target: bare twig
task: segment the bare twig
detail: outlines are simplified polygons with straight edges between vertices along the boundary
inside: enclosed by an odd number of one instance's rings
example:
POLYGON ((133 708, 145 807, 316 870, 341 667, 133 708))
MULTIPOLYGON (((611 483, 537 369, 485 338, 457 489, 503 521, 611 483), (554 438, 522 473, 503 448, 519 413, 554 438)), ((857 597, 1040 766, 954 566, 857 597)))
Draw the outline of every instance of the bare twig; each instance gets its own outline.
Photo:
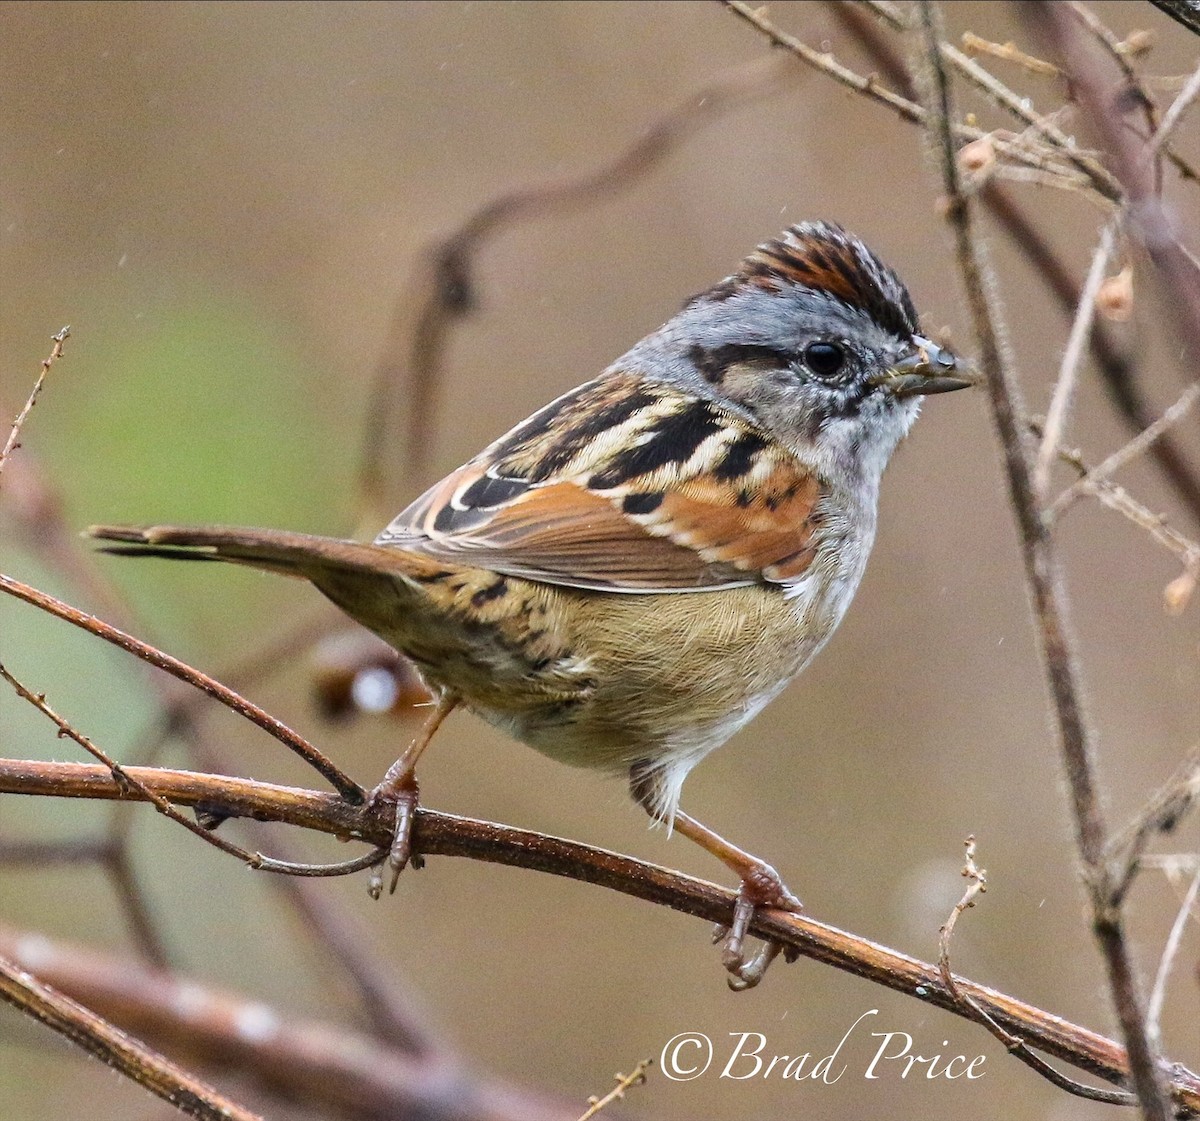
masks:
POLYGON ((9 434, 3 447, 0 451, 0 474, 4 468, 10 454, 20 446, 18 442, 21 430, 30 413, 35 405, 43 387, 47 375, 53 364, 62 356, 64 343, 70 333, 70 326, 65 326, 52 337, 53 345, 51 352, 42 362, 40 371, 24 406, 13 422, 9 434))
POLYGON ((1063 435, 1069 406, 1073 393, 1084 348, 1090 335, 1096 311, 1096 297, 1104 278, 1116 238, 1118 221, 1114 219, 1103 230, 1082 290, 1046 418, 1045 430, 1035 463, 1033 481, 1034 493, 1043 501, 1049 484, 1050 470, 1063 435))
MULTIPOLYGON (((414 847, 424 855, 460 856, 536 870, 599 885, 712 922, 730 923, 737 895, 716 885, 606 851, 538 833, 421 809, 416 813, 414 847)), ((195 772, 133 767, 126 769, 142 783, 179 805, 209 804, 228 817, 247 816, 383 845, 390 843, 395 822, 386 806, 354 807, 336 795, 195 772)), ((806 917, 766 909, 756 912, 750 928, 755 936, 794 948, 800 954, 955 1013, 966 1014, 942 982, 938 968, 806 917)), ((1129 1077, 1124 1051, 1118 1044, 1022 1002, 958 976, 955 982, 1006 1028, 1044 1052, 1120 1086, 1129 1077)), ((137 791, 123 791, 104 766, 23 760, 0 760, 0 792, 47 796, 137 800, 137 791)), ((1177 1106, 1186 1113, 1200 1114, 1200 1076, 1175 1064, 1170 1077, 1177 1106)))
POLYGON ((1161 123, 1147 145, 1146 157, 1151 158, 1158 153, 1187 110, 1200 94, 1200 66, 1192 74, 1181 91, 1163 116, 1161 123))
POLYGON ((1047 61, 1035 57, 1021 50, 1011 40, 1002 44, 990 41, 968 31, 962 34, 962 47, 970 54, 985 54, 1019 66, 1029 72, 1044 76, 1057 77, 1060 73, 1057 67, 1047 61))
MULTIPOLYGON (((1050 149, 1058 152, 1065 161, 1073 166, 1088 180, 1095 191, 1110 202, 1119 202, 1121 194, 1119 185, 1113 176, 1091 155, 1080 150, 1052 120, 1033 111, 1029 97, 1022 97, 951 43, 943 41, 938 45, 942 57, 990 101, 1029 127, 1048 141, 1050 149)), ((897 31, 907 30, 907 20, 890 5, 874 0, 861 1, 897 31)), ((952 131, 958 137, 961 127, 951 122, 952 131)))
POLYGON ((14 962, 0 955, 0 998, 41 1022, 188 1115, 207 1121, 262 1121, 261 1117, 241 1106, 79 1004, 39 980, 14 962))
MULTIPOLYGON (((1124 76, 1126 85, 1125 96, 1136 100, 1145 120, 1148 134, 1153 133, 1158 127, 1158 115, 1155 103, 1132 62, 1133 53, 1125 42, 1101 20, 1083 0, 1069 0, 1072 12, 1081 24, 1109 54, 1124 76)), ((1195 174, 1189 166, 1172 152, 1173 159, 1185 177, 1195 178, 1195 174)), ((1161 171, 1156 167, 1156 179, 1161 188, 1161 171)))
POLYGON ((1024 1040, 1004 1028, 968 994, 960 990, 950 965, 950 945, 957 919, 966 910, 975 906, 975 897, 987 891, 986 871, 978 867, 975 861, 976 846, 974 835, 965 841, 965 862, 961 873, 968 881, 968 886, 939 932, 938 969, 947 988, 1005 1047, 1009 1052, 1055 1086, 1079 1097, 1120 1105, 1136 1104, 1136 1098, 1124 1091, 1113 1091, 1088 1086, 1064 1075, 1031 1050, 1024 1040))
MULTIPOLYGON (((1183 574, 1169 585, 1164 592, 1164 605, 1169 614, 1179 614, 1185 609, 1196 584, 1200 579, 1200 544, 1187 538, 1168 524, 1164 516, 1155 513, 1132 497, 1125 489, 1106 480, 1098 480, 1091 486, 1089 492, 1104 506, 1120 514, 1147 532, 1154 541, 1174 554, 1184 568, 1183 574)), ((1061 448, 1057 451, 1061 460, 1075 468, 1082 479, 1090 472, 1078 451, 1061 448)), ((1040 432, 1039 426, 1031 425, 1035 432, 1040 432)))
POLYGON ((1194 917, 1192 912, 1200 892, 1200 867, 1196 868, 1167 938, 1147 1004, 1147 1029, 1156 1043, 1160 1042, 1160 1026, 1162 1009, 1165 1001, 1167 983, 1176 958, 1187 922, 1194 917))
POLYGON ((1050 519, 1058 518, 1082 495, 1095 492, 1099 484, 1107 480, 1117 471, 1140 456, 1193 408, 1200 400, 1200 379, 1190 385, 1176 401, 1156 420, 1135 437, 1109 456, 1062 492, 1048 508, 1047 515, 1050 519))
POLYGON ((629 1075, 618 1072, 614 1075, 617 1085, 602 1097, 593 1096, 588 1099, 588 1107, 577 1121, 589 1121, 614 1102, 623 1100, 626 1092, 631 1088, 645 1083, 649 1069, 653 1064, 653 1059, 646 1058, 639 1061, 629 1075))
MULTIPOLYGON (((892 109, 908 122, 923 125, 927 123, 926 111, 918 104, 886 88, 873 76, 861 75, 838 62, 828 53, 818 51, 779 28, 766 17, 762 8, 754 8, 740 0, 718 0, 721 4, 763 34, 774 44, 787 50, 806 64, 856 92, 892 109)), ((1098 188, 1086 172, 1074 169, 1067 154, 1053 147, 983 130, 974 126, 955 123, 951 129, 957 139, 972 140, 990 137, 999 153, 1017 162, 1047 173, 1045 183, 1090 194, 1109 206, 1115 200, 1098 188)))
MULTIPOLYGON (((35 694, 14 676, 1 662, 0 675, 20 697, 40 712, 58 728, 59 737, 69 738, 106 766, 119 784, 137 788, 136 780, 132 779, 119 763, 52 709, 47 702, 44 694, 35 694)), ((151 802, 159 812, 218 849, 241 860, 256 869, 263 865, 262 854, 254 854, 204 828, 195 821, 181 813, 165 799, 144 787, 137 790, 144 799, 151 802)))
POLYGON ((0 591, 13 596, 119 647, 209 695, 267 732, 298 755, 324 777, 350 802, 360 804, 366 799, 365 791, 312 744, 285 724, 212 677, 108 624, 26 584, 0 573, 0 591))
POLYGON ((1155 835, 1172 831, 1200 797, 1200 747, 1193 750, 1167 782, 1151 796, 1133 820, 1110 840, 1106 854, 1111 867, 1110 877, 1118 901, 1126 894, 1139 867, 1145 848, 1155 835))

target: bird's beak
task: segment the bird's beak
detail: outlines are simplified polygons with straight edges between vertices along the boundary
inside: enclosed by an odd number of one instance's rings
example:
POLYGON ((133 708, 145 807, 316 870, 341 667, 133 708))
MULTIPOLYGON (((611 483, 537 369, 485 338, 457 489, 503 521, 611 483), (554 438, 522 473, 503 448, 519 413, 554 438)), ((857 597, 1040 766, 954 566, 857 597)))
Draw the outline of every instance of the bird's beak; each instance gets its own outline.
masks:
POLYGON ((912 350, 897 362, 879 378, 877 383, 898 398, 945 393, 970 387, 977 383, 961 367, 958 359, 952 353, 921 336, 912 336, 912 350))

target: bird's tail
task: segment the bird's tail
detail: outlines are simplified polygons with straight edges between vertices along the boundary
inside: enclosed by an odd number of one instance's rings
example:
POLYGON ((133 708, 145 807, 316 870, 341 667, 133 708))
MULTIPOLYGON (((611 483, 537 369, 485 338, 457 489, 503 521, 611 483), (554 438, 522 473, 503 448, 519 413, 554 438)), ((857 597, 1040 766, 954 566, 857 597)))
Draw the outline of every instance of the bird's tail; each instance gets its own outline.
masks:
POLYGON ((330 570, 379 574, 393 573, 407 575, 424 560, 402 550, 350 541, 278 530, 208 526, 201 527, 155 526, 143 527, 98 525, 85 530, 87 536, 116 544, 104 547, 100 551, 120 555, 167 557, 174 559, 233 562, 318 582, 319 575, 330 570))

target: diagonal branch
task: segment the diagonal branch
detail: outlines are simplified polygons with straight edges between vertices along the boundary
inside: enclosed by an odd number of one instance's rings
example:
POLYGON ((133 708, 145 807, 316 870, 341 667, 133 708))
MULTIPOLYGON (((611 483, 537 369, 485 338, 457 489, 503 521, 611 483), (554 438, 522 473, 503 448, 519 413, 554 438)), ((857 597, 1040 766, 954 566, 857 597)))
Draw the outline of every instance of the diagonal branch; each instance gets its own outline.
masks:
POLYGON ((351 802, 360 803, 366 799, 365 791, 326 756, 294 730, 216 679, 132 636, 35 588, 0 573, 0 592, 10 595, 78 627, 130 653, 207 694, 267 732, 290 749, 330 782, 333 787, 351 802))
POLYGON ((40 371, 32 389, 23 407, 16 417, 12 424, 4 445, 0 450, 0 473, 2 473, 7 462, 13 451, 21 446, 18 442, 21 430, 39 397, 50 369, 57 360, 62 357, 64 344, 70 333, 70 326, 65 326, 52 337, 53 346, 48 356, 42 361, 40 371))
POLYGON ((36 978, 8 958, 0 956, 0 998, 31 1016, 187 1114, 205 1121, 264 1121, 261 1117, 234 1102, 97 1015, 36 978))

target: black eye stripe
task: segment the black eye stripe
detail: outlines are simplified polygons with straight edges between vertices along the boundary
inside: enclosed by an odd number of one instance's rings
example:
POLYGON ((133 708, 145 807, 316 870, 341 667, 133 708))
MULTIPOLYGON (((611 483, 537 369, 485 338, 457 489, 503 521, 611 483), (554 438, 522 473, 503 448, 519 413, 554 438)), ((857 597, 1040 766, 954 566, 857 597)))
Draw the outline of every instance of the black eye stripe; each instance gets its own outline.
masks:
POLYGON ((730 343, 708 348, 696 345, 689 348, 688 355, 702 375, 711 384, 720 385, 731 367, 737 365, 762 365, 786 368, 796 359, 794 354, 782 349, 762 345, 730 343))

